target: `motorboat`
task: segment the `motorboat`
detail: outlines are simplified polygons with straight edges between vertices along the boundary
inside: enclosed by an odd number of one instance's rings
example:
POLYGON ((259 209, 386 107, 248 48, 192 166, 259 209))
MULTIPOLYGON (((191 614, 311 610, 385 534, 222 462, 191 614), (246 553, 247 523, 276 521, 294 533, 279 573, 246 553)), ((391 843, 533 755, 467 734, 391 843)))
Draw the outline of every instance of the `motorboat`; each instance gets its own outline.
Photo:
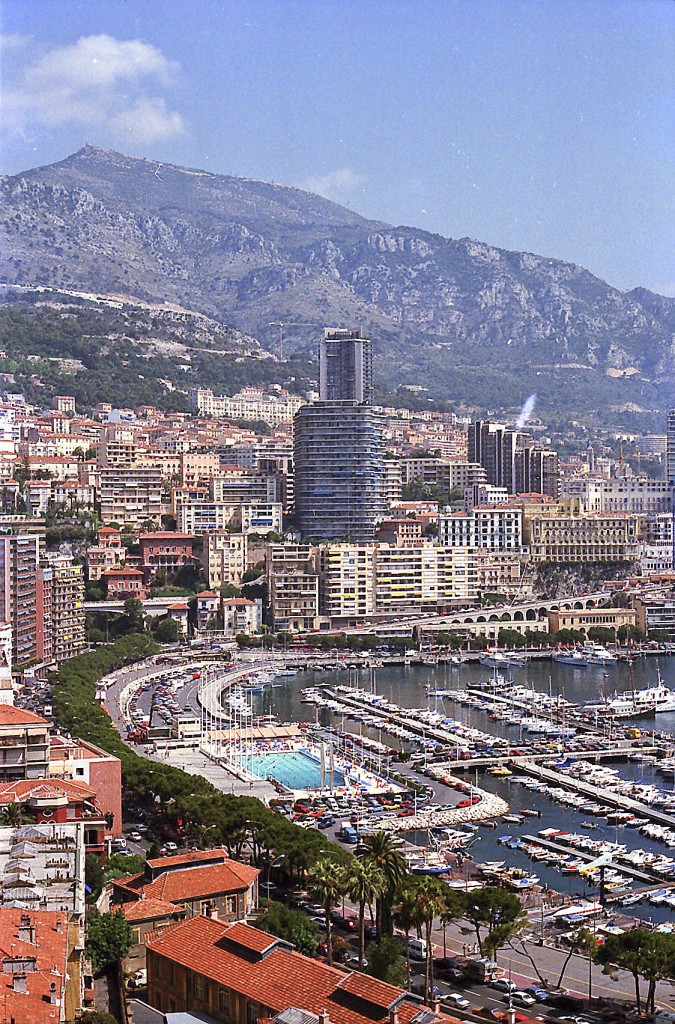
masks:
POLYGON ((578 668, 584 668, 588 666, 588 659, 582 654, 580 650, 575 649, 570 651, 566 650, 557 651, 552 655, 552 660, 559 664, 567 665, 578 668))

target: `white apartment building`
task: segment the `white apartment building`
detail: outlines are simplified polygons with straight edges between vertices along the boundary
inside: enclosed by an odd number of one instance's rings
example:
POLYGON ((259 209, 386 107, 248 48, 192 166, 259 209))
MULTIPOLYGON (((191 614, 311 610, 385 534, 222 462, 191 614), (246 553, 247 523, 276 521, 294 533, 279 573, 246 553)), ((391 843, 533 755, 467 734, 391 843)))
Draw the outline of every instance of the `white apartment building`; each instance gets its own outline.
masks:
POLYGON ((522 548, 523 518, 522 507, 500 506, 491 507, 476 507, 470 514, 458 513, 443 513, 439 515, 438 526, 438 544, 452 548, 475 548, 502 551, 517 551, 522 548))
POLYGON ((246 533, 232 533, 226 530, 219 530, 204 535, 203 542, 205 565, 209 589, 218 590, 221 586, 229 584, 239 586, 247 569, 248 537, 246 533))
POLYGON ((667 481, 645 477, 609 478, 584 477, 563 480, 561 486, 563 498, 579 497, 583 512, 608 512, 658 513, 672 511, 672 490, 667 481))
POLYGON ((216 418, 252 421, 262 421, 272 425, 283 423, 292 423, 294 416, 305 402, 301 397, 282 391, 275 395, 267 394, 259 388, 245 388, 232 397, 214 395, 211 389, 197 388, 190 390, 188 397, 191 405, 202 415, 208 415, 216 418))
POLYGON ((207 499, 185 499, 178 497, 175 508, 178 530, 193 536, 201 536, 208 533, 238 529, 247 534, 255 533, 266 534, 271 531, 280 533, 282 529, 283 507, 281 503, 254 503, 248 504, 224 502, 207 499))

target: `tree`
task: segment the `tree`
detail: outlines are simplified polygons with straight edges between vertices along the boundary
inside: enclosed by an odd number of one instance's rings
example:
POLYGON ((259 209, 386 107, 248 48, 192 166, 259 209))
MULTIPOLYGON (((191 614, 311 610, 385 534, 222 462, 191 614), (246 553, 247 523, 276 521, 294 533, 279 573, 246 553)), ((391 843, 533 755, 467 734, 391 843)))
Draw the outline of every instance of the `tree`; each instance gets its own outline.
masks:
POLYGON ((131 929, 121 910, 113 914, 108 912, 102 914, 93 906, 87 913, 86 922, 87 939, 86 944, 86 952, 96 969, 103 970, 124 959, 128 954, 132 940, 131 929))
POLYGON ((619 627, 617 635, 618 642, 624 644, 638 643, 644 641, 647 635, 635 625, 625 624, 619 627))
POLYGON ((126 621, 126 632, 131 633, 144 633, 144 612, 143 603, 139 600, 135 598, 128 598, 124 603, 124 614, 126 621))
POLYGON ((332 965, 332 924, 331 913, 334 905, 344 894, 346 890, 342 873, 338 864, 327 856, 317 860, 310 872, 308 883, 311 890, 324 908, 326 921, 326 937, 327 959, 328 964, 332 965))
POLYGON ((359 966, 362 968, 365 948, 365 907, 372 904, 376 898, 380 896, 386 887, 386 879, 382 870, 372 861, 361 861, 355 858, 347 870, 346 882, 348 894, 358 905, 359 911, 358 915, 359 925, 358 946, 359 966))
POLYGON ((88 853, 85 858, 85 883, 87 890, 87 899, 93 902, 97 899, 101 892, 105 881, 103 868, 99 858, 96 854, 88 853))
POLYGON ((172 643, 177 641, 179 634, 179 626, 177 621, 170 617, 166 617, 158 621, 152 628, 152 634, 159 643, 172 643))
POLYGON ((594 643, 605 644, 612 643, 615 641, 616 635, 615 629, 611 627, 599 626, 594 626, 589 628, 588 633, 588 639, 594 643))
POLYGON ((655 989, 658 981, 675 976, 675 935, 648 931, 643 928, 636 928, 618 935, 608 935, 603 945, 598 948, 595 955, 596 962, 602 964, 604 974, 614 975, 619 970, 627 970, 634 977, 636 1006, 639 1015, 642 1011, 642 1005, 640 987, 640 977, 644 978, 648 983, 648 990, 645 1006, 646 1014, 654 1013, 655 989))
POLYGON ((316 933, 314 929, 303 912, 290 909, 278 902, 273 902, 266 907, 256 921, 256 927, 279 937, 293 944, 300 953, 312 957, 316 955, 318 944, 316 933))
POLYGON ((446 907, 445 897, 447 888, 439 879, 431 876, 424 876, 419 879, 415 888, 410 890, 410 896, 412 903, 412 919, 424 928, 426 945, 425 966, 425 997, 427 1000, 433 986, 432 955, 432 932, 434 918, 441 917, 446 907))
POLYGON ((525 916, 521 902, 517 895, 496 887, 488 886, 475 892, 465 894, 463 898, 463 916, 473 925, 481 956, 495 956, 496 952, 514 936, 523 924, 525 916))
POLYGON ((393 937, 386 936, 378 941, 370 944, 367 949, 368 967, 368 974, 392 985, 402 986, 406 980, 406 968, 401 959, 401 952, 400 945, 393 937))
POLYGON ((383 873, 385 880, 385 887, 376 899, 376 924, 378 940, 384 935, 392 935, 392 906, 395 894, 399 885, 405 874, 405 862, 400 847, 400 841, 387 833, 380 831, 366 838, 366 851, 363 856, 374 863, 383 873))
POLYGON ((24 815, 24 811, 21 804, 14 802, 5 806, 0 813, 0 820, 3 826, 17 827, 23 823, 24 815))
POLYGON ((410 951, 409 947, 410 937, 410 931, 418 929, 419 923, 416 905, 414 899, 414 890, 417 884, 417 877, 411 875, 404 881, 399 890, 399 899, 393 909, 393 920, 396 926, 403 930, 405 937, 405 948, 407 976, 411 976, 410 951))

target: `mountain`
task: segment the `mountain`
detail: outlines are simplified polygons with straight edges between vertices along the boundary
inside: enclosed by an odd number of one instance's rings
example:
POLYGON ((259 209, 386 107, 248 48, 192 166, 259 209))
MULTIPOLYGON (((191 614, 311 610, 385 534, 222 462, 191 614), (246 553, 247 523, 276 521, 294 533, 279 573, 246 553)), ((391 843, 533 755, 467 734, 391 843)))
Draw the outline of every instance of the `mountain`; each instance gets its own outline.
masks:
POLYGON ((59 163, 0 179, 0 245, 6 256, 2 279, 7 283, 116 293, 151 302, 171 302, 198 311, 256 338, 268 349, 278 352, 279 330, 271 321, 303 324, 285 327, 284 350, 314 351, 323 325, 360 326, 375 340, 378 381, 383 390, 410 384, 427 388, 431 397, 486 410, 515 409, 532 390, 549 416, 566 415, 573 409, 607 423, 653 414, 657 423, 664 406, 675 403, 675 301, 639 288, 624 294, 576 265, 528 253, 512 252, 466 238, 450 239, 411 227, 396 227, 365 219, 350 210, 299 189, 158 163, 88 146, 59 163))

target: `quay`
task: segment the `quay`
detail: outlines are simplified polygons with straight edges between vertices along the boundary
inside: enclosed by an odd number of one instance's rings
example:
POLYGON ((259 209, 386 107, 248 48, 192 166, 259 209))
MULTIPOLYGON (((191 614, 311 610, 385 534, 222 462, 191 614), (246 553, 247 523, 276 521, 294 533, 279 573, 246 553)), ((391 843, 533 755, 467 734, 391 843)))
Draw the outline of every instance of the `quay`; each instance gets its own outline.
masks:
MULTIPOLYGON (((522 835, 523 840, 557 853, 572 856, 577 860, 582 860, 589 864, 598 859, 598 854, 580 850, 557 839, 553 840, 537 835, 522 835)), ((669 883, 662 878, 659 880, 655 874, 646 872, 614 861, 607 866, 621 874, 625 875, 654 888, 667 888, 674 883, 669 883)), ((626 896, 625 892, 619 895, 626 896)))
POLYGON ((609 805, 631 813, 638 817, 645 818, 675 830, 675 817, 634 799, 572 777, 563 773, 535 763, 530 758, 513 758, 512 762, 519 770, 542 780, 589 797, 594 802, 609 805))

